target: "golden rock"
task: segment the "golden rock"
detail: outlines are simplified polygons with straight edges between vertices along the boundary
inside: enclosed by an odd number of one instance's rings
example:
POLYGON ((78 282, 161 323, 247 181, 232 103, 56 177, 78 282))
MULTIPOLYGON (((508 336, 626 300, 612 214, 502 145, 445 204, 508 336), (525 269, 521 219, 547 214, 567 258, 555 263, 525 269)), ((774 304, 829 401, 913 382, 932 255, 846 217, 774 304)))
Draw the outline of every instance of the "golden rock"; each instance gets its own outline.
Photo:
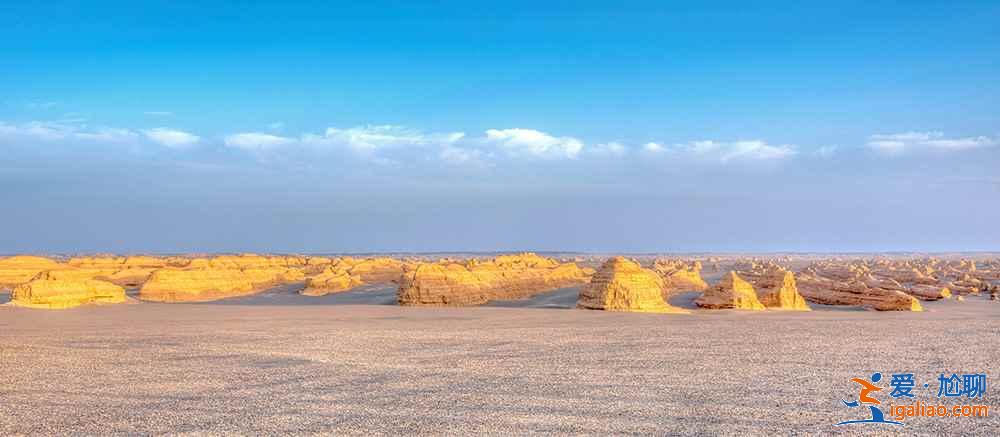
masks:
POLYGON ((11 303, 16 306, 51 309, 61 309, 70 308, 86 304, 100 304, 121 303, 127 300, 124 289, 112 283, 93 279, 82 279, 58 278, 46 272, 39 274, 33 279, 14 288, 11 297, 11 303))
POLYGON ((588 277, 575 263, 561 264, 557 261, 529 253, 515 255, 503 255, 487 261, 469 260, 463 264, 454 262, 424 263, 408 266, 401 279, 398 295, 400 305, 444 305, 455 306, 483 304, 491 300, 525 298, 545 291, 587 283, 588 277))
POLYGON ((622 257, 615 257, 605 262, 581 291, 576 308, 585 309, 612 311, 665 313, 689 313, 686 310, 674 307, 666 303, 663 296, 665 284, 660 275, 651 270, 643 268, 637 263, 622 257))
POLYGON ((385 257, 378 257, 359 260, 352 258, 342 258, 340 262, 336 263, 336 267, 346 270, 366 284, 385 283, 398 283, 403 273, 406 263, 396 259, 385 257))
POLYGON ((680 291, 702 291, 708 288, 708 284, 703 279, 701 275, 702 266, 699 261, 688 263, 677 260, 656 260, 652 268, 656 272, 663 278, 667 289, 671 292, 680 291))
POLYGON ((29 281, 41 272, 56 269, 65 268, 66 266, 54 260, 42 257, 21 255, 0 258, 0 288, 11 288, 15 286, 29 281))
POLYGON ((715 285, 707 289, 700 297, 695 300, 695 304, 702 308, 721 309, 765 310, 765 306, 759 301, 753 285, 743 279, 735 272, 731 271, 726 275, 715 285))
MULTIPOLYGON (((223 268, 188 268, 184 269, 166 268, 154 271, 147 282, 141 287, 139 296, 142 300, 165 302, 192 302, 209 301, 238 296, 253 294, 280 284, 301 281, 305 279, 304 273, 298 269, 282 267, 261 267, 223 268)), ((232 265, 226 261, 215 265, 232 265)))
POLYGON ((306 280, 306 287, 299 293, 308 296, 322 296, 327 294, 345 291, 363 284, 363 280, 340 268, 328 267, 319 274, 306 280))
POLYGON ((810 311, 811 309, 804 298, 798 291, 795 277, 793 273, 777 266, 770 266, 765 268, 748 272, 739 272, 738 275, 754 286, 759 302, 769 309, 804 311, 810 311))

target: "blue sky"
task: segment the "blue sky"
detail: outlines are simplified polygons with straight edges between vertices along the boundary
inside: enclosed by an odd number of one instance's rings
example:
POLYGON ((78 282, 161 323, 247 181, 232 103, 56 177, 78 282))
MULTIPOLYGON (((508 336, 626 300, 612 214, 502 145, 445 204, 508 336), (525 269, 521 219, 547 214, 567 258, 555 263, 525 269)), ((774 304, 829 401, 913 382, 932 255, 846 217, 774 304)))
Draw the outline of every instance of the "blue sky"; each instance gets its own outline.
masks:
POLYGON ((745 251, 1000 250, 1000 63, 1000 4, 993 2, 544 2, 371 2, 143 2, 60 2, 0 5, 0 199, 7 208, 0 221, 0 252, 288 251, 327 252, 477 250, 690 251, 745 251))

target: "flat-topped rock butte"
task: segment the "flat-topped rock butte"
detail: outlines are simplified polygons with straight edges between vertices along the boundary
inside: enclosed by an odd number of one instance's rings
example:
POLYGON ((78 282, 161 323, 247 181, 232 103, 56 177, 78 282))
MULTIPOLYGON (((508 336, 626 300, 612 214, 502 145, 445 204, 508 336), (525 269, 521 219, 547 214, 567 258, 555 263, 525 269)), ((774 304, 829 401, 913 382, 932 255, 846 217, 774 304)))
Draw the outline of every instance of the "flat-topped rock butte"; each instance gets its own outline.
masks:
POLYGON ((522 298, 553 289, 583 284, 587 282, 591 273, 581 269, 575 263, 563 263, 530 253, 524 254, 499 256, 491 260, 471 260, 464 263, 444 262, 419 264, 402 275, 399 287, 399 304, 404 305, 438 305, 459 306, 484 304, 492 300, 522 298))
POLYGON ((11 304, 23 307, 53 309, 65 309, 87 304, 101 304, 122 303, 127 300, 124 288, 109 282, 86 278, 64 278, 55 272, 62 271, 46 271, 38 274, 31 280, 15 287, 11 293, 11 304))

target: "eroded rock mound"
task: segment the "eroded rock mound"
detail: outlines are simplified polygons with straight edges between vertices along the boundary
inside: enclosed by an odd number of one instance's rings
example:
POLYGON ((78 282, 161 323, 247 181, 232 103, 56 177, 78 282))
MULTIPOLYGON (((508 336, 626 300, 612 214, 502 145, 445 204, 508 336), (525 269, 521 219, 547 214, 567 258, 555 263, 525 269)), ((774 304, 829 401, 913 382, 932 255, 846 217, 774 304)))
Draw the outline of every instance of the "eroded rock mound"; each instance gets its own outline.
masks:
POLYGON ((223 255, 207 258, 192 258, 184 267, 192 269, 257 269, 280 268, 299 268, 307 265, 308 261, 306 257, 296 256, 266 256, 249 253, 250 254, 232 255, 223 255))
POLYGON ((49 270, 64 268, 65 266, 52 259, 42 257, 21 255, 0 258, 0 289, 8 289, 31 280, 40 273, 49 270))
POLYGON ((470 260, 464 263, 421 263, 407 270, 402 276, 398 293, 398 300, 401 305, 447 305, 451 306, 480 305, 492 300, 515 299, 525 298, 543 292, 559 288, 580 285, 587 282, 588 276, 574 263, 561 264, 554 260, 527 253, 527 254, 499 256, 489 261, 470 260))
POLYGON ((868 307, 880 311, 922 311, 922 307, 917 299, 899 290, 871 286, 860 279, 835 280, 818 276, 812 273, 799 273, 797 280, 799 292, 810 302, 821 304, 836 305, 856 305, 868 307))
POLYGON ((706 290, 700 297, 695 300, 695 304, 703 308, 720 309, 764 310, 765 306, 759 301, 753 285, 743 279, 735 272, 731 271, 716 284, 706 290))
POLYGON ((14 288, 11 295, 11 303, 16 306, 52 309, 65 309, 87 304, 98 304, 121 303, 127 301, 124 288, 109 282, 86 278, 82 279, 58 278, 43 271, 33 279, 14 288))
POLYGON ((95 279, 111 282, 121 286, 130 287, 141 286, 154 270, 171 265, 172 261, 155 257, 143 256, 117 257, 102 256, 98 257, 73 257, 66 264, 71 275, 80 278, 89 277, 95 279))
POLYGON ((663 313, 687 313, 688 311, 668 305, 662 297, 666 286, 659 274, 651 270, 643 268, 637 263, 622 257, 616 257, 605 262, 581 291, 576 308, 596 310, 663 313))
POLYGON ((246 268, 195 268, 181 269, 167 268, 156 270, 140 290, 140 298, 144 300, 164 302, 194 302, 215 300, 231 297, 253 294, 280 284, 302 281, 305 277, 300 269, 277 267, 246 268))
POLYGON ((353 260, 349 258, 345 258, 338 263, 338 266, 350 272, 351 275, 356 277, 365 284, 390 283, 398 283, 404 271, 405 263, 396 259, 383 257, 358 260, 353 260))
POLYGON ((708 284, 703 279, 701 275, 702 265, 700 261, 696 261, 689 263, 677 260, 656 260, 653 266, 653 270, 663 278, 666 288, 668 292, 679 291, 702 291, 708 288, 708 284))
POLYGON ((928 285, 918 284, 907 287, 906 291, 915 297, 922 300, 931 300, 929 301, 952 298, 951 290, 947 287, 943 287, 938 285, 928 285))
POLYGON ((480 275, 476 275, 465 265, 454 263, 444 264, 427 263, 419 265, 414 269, 403 274, 398 293, 398 300, 401 305, 452 305, 456 306, 473 305, 480 305, 486 303, 493 297, 499 295, 500 284, 495 284, 480 275))
POLYGON ((347 257, 330 260, 327 266, 317 274, 307 280, 306 287, 299 293, 308 296, 320 296, 349 290, 360 285, 371 284, 384 284, 399 283, 405 269, 414 265, 413 263, 392 258, 382 257, 359 259, 347 257))
POLYGON ((322 296, 327 294, 345 291, 363 284, 363 282, 360 277, 353 275, 349 272, 339 267, 328 267, 317 275, 306 280, 305 288, 299 293, 308 296, 322 296))
POLYGON ((748 272, 742 272, 738 274, 753 286, 759 301, 768 309, 807 311, 811 310, 803 296, 799 293, 794 273, 777 266, 770 266, 764 269, 748 272))

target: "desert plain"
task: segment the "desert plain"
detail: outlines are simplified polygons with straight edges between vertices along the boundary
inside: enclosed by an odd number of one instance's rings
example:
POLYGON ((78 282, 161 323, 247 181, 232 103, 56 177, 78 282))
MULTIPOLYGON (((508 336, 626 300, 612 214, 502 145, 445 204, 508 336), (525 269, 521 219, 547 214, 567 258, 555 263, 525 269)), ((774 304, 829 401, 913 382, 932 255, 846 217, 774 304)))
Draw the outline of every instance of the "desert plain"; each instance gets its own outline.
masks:
MULTIPOLYGON (((931 387, 916 390, 920 400, 935 403, 938 374, 984 373, 994 378, 1000 358, 1000 302, 995 300, 1000 262, 994 254, 734 255, 632 255, 553 254, 485 255, 470 254, 390 255, 372 256, 163 256, 0 257, 0 281, 8 291, 0 295, 0 434, 424 434, 563 434, 746 435, 750 434, 997 435, 1000 424, 994 412, 987 417, 907 418, 904 426, 866 425, 835 427, 836 422, 865 418, 865 413, 841 404, 858 394, 850 378, 909 371, 931 387)), ((991 385, 974 403, 994 407, 998 398, 991 385)))

